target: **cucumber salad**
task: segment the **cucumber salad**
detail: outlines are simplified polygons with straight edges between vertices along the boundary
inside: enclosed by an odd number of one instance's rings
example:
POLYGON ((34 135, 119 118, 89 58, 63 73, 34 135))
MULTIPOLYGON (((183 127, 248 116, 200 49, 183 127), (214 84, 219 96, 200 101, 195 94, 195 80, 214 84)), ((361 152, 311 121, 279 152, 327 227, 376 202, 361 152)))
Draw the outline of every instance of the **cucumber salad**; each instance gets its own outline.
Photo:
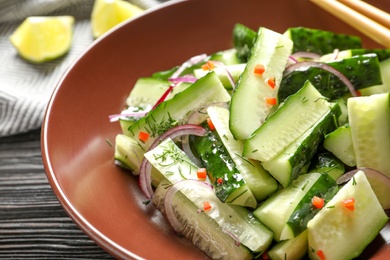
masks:
POLYGON ((242 24, 236 24, 232 30, 232 48, 209 54, 199 54, 170 69, 137 80, 126 101, 126 109, 109 117, 110 121, 119 121, 122 130, 115 139, 115 162, 135 175, 145 196, 145 207, 156 207, 164 216, 174 231, 190 241, 212 259, 351 259, 359 256, 387 224, 390 203, 390 49, 365 49, 359 37, 316 29, 301 27, 288 28, 283 34, 264 27, 254 30, 242 24))

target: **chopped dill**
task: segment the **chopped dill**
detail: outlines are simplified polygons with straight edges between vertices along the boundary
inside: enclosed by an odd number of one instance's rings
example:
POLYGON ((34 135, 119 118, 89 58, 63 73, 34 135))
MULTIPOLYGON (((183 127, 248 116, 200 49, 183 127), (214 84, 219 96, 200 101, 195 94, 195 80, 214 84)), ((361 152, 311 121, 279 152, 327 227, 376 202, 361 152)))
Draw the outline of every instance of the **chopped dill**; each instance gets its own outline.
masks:
MULTIPOLYGON (((169 143, 165 146, 163 146, 163 152, 158 154, 154 153, 153 155, 156 161, 160 161, 159 162, 158 164, 162 167, 166 167, 177 164, 181 163, 185 163, 186 164, 190 167, 190 172, 193 166, 195 169, 196 167, 190 160, 186 160, 182 155, 181 152, 176 150, 174 143, 169 143)), ((181 176, 185 179, 180 166, 178 166, 178 169, 181 176)))
POLYGON ((113 145, 111 141, 107 138, 105 139, 107 144, 111 147, 113 147, 113 145))
POLYGON ((146 205, 150 204, 151 200, 145 200, 147 201, 142 201, 142 204, 146 205))
POLYGON ((309 183, 309 181, 307 181, 301 189, 303 192, 309 183))
POLYGON ((225 202, 227 203, 232 203, 243 195, 249 190, 245 189, 244 191, 239 194, 235 197, 228 201, 225 202))
POLYGON ((249 161, 250 160, 246 158, 239 154, 235 153, 235 154, 243 160, 250 164, 250 165, 254 166, 254 164, 253 163, 249 161))
POLYGON ((327 101, 327 98, 323 97, 319 97, 313 102, 316 102, 322 100, 327 101))
POLYGON ((138 142, 137 141, 137 145, 145 152, 145 148, 138 142))

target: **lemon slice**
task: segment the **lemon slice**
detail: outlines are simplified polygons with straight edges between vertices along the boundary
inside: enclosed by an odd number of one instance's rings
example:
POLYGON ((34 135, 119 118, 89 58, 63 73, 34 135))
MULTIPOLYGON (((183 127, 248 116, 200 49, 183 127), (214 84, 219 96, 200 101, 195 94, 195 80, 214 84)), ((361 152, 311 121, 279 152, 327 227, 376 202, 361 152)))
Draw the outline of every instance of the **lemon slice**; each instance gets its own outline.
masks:
POLYGON ((17 50, 20 56, 31 62, 39 63, 57 58, 67 53, 70 48, 72 42, 74 21, 74 17, 70 16, 32 16, 25 19, 9 38, 11 42, 17 50))
POLYGON ((99 37, 110 29, 118 24, 131 18, 143 12, 144 10, 137 6, 125 1, 121 0, 95 0, 92 12, 91 18, 92 32, 94 37, 97 38, 99 37))

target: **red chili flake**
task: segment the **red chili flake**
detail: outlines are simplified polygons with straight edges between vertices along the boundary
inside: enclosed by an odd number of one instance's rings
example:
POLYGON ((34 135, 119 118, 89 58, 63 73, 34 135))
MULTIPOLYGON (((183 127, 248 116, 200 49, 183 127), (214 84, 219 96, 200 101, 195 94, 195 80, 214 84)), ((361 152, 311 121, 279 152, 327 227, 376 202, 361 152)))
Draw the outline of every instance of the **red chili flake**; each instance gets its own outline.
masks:
POLYGON ((253 72, 255 73, 253 74, 261 75, 265 72, 265 68, 264 65, 260 64, 257 64, 255 67, 253 72))
POLYGON ((203 202, 203 210, 206 211, 210 210, 212 208, 211 204, 207 201, 203 202))
POLYGON ((220 186, 223 182, 223 179, 222 178, 218 178, 217 181, 217 182, 220 186))
POLYGON ((351 198, 343 200, 343 203, 346 208, 352 211, 356 210, 355 209, 355 202, 354 198, 351 198))
POLYGON ((320 259, 321 260, 325 260, 326 258, 324 252, 322 250, 318 250, 316 253, 317 255, 320 259))
POLYGON ((265 102, 270 105, 272 105, 272 106, 277 104, 277 101, 275 97, 267 97, 269 98, 265 98, 265 102))
POLYGON ((268 250, 266 251, 261 255, 261 259, 265 260, 269 260, 270 258, 268 254, 268 250))
POLYGON ((319 209, 323 208, 324 204, 324 199, 317 196, 314 196, 312 199, 312 204, 314 208, 319 209))
POLYGON ((207 118, 207 123, 210 129, 211 130, 215 130, 215 127, 211 119, 212 118, 207 118))
POLYGON ((199 180, 204 180, 202 181, 206 180, 207 173, 206 168, 199 168, 197 171, 197 176, 199 180))
POLYGON ((268 78, 264 81, 273 89, 274 89, 276 84, 275 82, 275 78, 268 78))
POLYGON ((140 131, 138 135, 138 139, 143 142, 146 142, 149 137, 149 134, 145 132, 141 131, 140 131))
POLYGON ((200 67, 204 70, 213 70, 215 67, 214 63, 212 61, 208 60, 208 61, 200 67))

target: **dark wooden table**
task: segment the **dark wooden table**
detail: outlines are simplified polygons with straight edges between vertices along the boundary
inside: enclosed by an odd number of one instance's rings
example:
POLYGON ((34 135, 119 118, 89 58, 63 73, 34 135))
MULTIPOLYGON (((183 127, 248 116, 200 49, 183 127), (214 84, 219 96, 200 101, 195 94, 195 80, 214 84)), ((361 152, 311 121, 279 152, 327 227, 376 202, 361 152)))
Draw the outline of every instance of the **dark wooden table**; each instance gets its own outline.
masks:
POLYGON ((55 196, 47 179, 42 162, 40 146, 40 130, 38 129, 27 133, 8 137, 0 138, 0 259, 109 259, 113 258, 86 235, 78 227, 66 213, 55 196))

